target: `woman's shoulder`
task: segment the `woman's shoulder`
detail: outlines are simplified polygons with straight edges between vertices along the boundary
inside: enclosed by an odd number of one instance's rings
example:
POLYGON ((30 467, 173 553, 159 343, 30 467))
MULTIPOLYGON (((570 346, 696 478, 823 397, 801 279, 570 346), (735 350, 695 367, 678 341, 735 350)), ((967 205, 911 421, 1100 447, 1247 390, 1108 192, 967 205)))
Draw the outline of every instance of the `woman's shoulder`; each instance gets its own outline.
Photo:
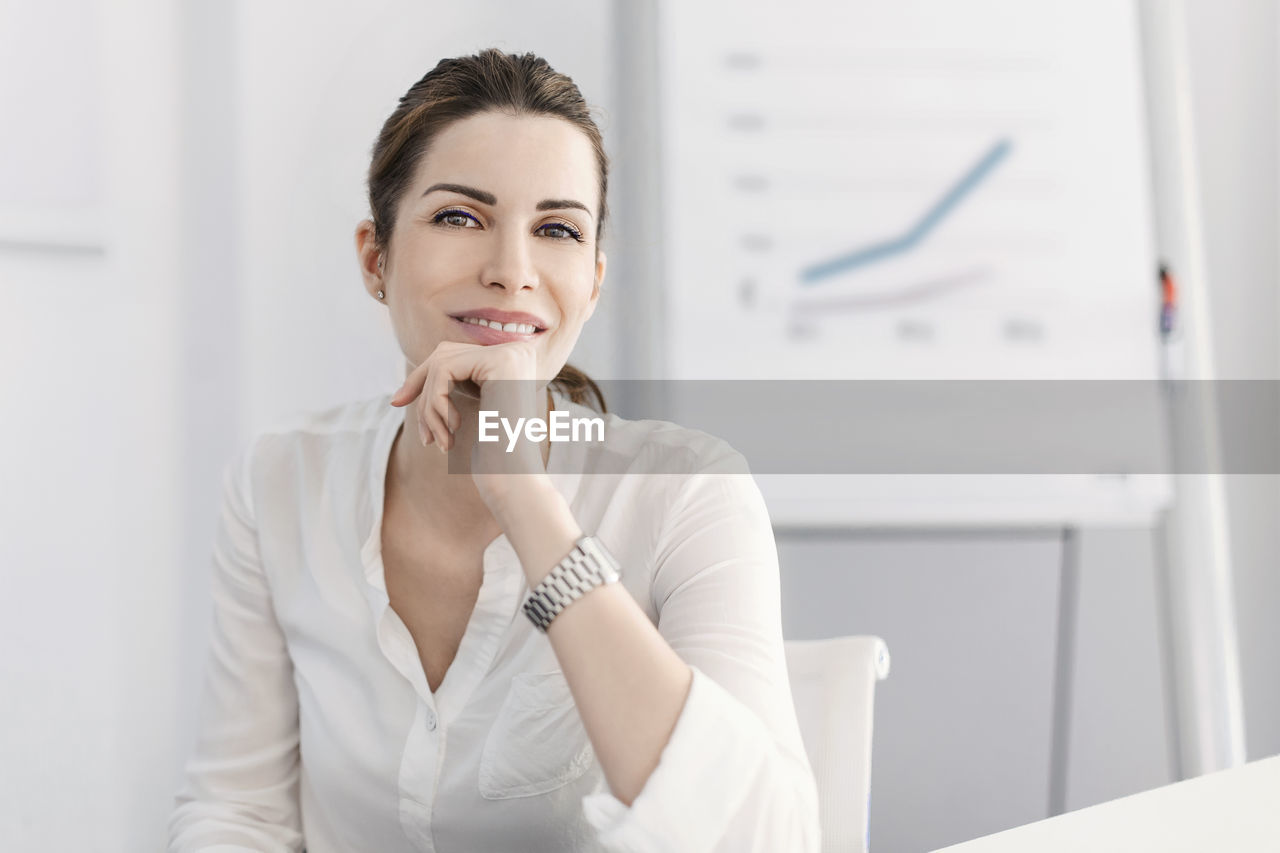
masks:
POLYGON ((276 469, 281 465, 333 463, 348 457, 353 460, 361 458, 369 443, 384 427, 389 427, 395 415, 401 411, 390 406, 390 392, 325 406, 290 410, 267 420, 265 424, 250 431, 236 448, 233 465, 246 472, 253 470, 260 473, 276 469))

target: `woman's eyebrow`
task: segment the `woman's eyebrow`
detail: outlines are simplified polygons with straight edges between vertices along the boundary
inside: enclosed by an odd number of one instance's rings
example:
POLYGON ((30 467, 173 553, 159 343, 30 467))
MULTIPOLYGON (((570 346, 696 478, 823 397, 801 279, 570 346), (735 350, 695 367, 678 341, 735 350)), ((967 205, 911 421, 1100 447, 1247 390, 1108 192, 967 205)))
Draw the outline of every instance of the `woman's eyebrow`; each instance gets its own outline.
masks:
MULTIPOLYGON (((453 192, 467 196, 487 205, 494 206, 497 202, 496 196, 486 191, 463 185, 451 183, 436 183, 429 187, 422 195, 425 196, 436 190, 453 192)), ((570 199, 547 199, 537 203, 536 210, 548 210, 570 208, 580 209, 590 215, 589 209, 583 203, 570 199)))
POLYGON ((584 204, 575 200, 568 199, 556 200, 549 199, 537 202, 536 209, 540 211, 547 210, 570 208, 574 208, 582 210, 590 217, 590 212, 584 204))
POLYGON ((447 191, 465 195, 490 206, 496 205, 496 196, 485 191, 463 185, 451 183, 436 183, 429 187, 423 194, 423 197, 437 190, 447 191))

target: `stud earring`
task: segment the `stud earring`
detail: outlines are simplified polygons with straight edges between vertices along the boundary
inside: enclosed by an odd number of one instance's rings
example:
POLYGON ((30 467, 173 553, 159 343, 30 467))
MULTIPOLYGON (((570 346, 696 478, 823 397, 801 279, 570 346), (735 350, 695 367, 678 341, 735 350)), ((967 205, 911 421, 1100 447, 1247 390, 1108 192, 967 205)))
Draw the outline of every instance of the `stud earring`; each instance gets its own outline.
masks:
POLYGON ((384 292, 380 289, 377 293, 377 298, 381 300, 384 299, 384 292))

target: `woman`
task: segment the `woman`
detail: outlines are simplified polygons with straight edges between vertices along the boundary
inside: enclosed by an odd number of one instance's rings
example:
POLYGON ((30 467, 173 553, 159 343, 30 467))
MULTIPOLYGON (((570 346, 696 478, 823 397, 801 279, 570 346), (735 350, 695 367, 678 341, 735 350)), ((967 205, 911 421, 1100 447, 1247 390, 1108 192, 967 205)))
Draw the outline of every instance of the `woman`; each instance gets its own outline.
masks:
POLYGON ((599 243, 606 215, 607 156, 578 88, 539 57, 490 51, 442 61, 406 94, 378 137, 368 178, 372 218, 357 227, 356 246, 366 289, 386 307, 409 369, 396 393, 336 408, 254 436, 229 469, 214 567, 215 620, 200 733, 170 825, 170 850, 452 851, 817 851, 819 844, 816 790, 792 706, 780 630, 778 565, 767 512, 741 456, 719 439, 665 422, 624 420, 607 413, 596 385, 565 362, 599 299, 607 262, 599 243), (603 418, 604 441, 490 443, 477 441, 480 411, 547 420, 557 411, 603 418), (545 578, 576 575, 577 594, 545 578))

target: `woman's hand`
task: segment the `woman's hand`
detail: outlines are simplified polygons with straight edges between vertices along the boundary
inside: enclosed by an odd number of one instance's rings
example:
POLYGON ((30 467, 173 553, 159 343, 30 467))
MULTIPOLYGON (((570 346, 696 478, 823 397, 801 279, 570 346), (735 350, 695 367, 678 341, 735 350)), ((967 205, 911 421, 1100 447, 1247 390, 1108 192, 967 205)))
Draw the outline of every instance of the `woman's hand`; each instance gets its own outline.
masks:
MULTIPOLYGON (((458 394, 479 400, 478 410, 498 413, 511 424, 516 424, 518 418, 544 418, 545 412, 539 403, 536 350, 530 342, 516 341, 488 346, 443 340, 424 361, 410 372, 402 386, 391 399, 392 406, 408 405, 416 400, 420 435, 424 445, 434 443, 445 453, 455 445, 455 433, 461 425, 461 415, 450 397, 451 386, 458 394)), ((516 483, 513 478, 546 473, 540 445, 520 438, 514 451, 508 452, 507 435, 499 428, 497 442, 475 442, 471 460, 471 473, 486 502, 516 483)))
POLYGON ((425 444, 436 443, 442 451, 448 451, 454 444, 453 433, 460 425, 460 415, 449 397, 451 385, 457 385, 458 393, 480 400, 480 410, 500 409, 500 404, 519 405, 528 396, 528 411, 502 411, 502 416, 507 418, 543 416, 535 406, 536 394, 511 393, 520 390, 532 392, 536 376, 536 352, 530 343, 517 341, 486 346, 452 341, 442 341, 424 361, 410 372, 402 386, 391 399, 392 405, 406 405, 418 399, 420 434, 425 444), (485 384, 493 379, 526 381, 505 383, 485 391, 485 384))

